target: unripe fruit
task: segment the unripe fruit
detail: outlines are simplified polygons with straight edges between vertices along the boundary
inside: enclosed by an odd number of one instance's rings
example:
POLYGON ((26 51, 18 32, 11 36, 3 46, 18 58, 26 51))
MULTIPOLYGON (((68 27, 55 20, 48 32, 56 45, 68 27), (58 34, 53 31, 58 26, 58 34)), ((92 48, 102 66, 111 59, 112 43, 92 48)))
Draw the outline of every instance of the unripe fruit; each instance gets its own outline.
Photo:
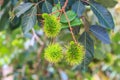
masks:
POLYGON ((66 49, 68 49, 66 53, 66 58, 65 56, 66 62, 67 62, 71 65, 77 65, 81 63, 83 59, 85 52, 84 47, 82 45, 74 43, 72 40, 70 43, 70 46, 66 49))
POLYGON ((46 60, 52 63, 56 63, 60 61, 61 61, 62 57, 63 59, 62 49, 60 45, 58 44, 50 44, 45 50, 44 56, 46 60))
POLYGON ((44 31, 46 35, 46 36, 51 37, 56 37, 59 33, 61 29, 61 23, 60 23, 58 19, 57 21, 57 17, 53 15, 50 15, 46 13, 44 13, 45 14, 42 14, 43 19, 44 17, 44 31))

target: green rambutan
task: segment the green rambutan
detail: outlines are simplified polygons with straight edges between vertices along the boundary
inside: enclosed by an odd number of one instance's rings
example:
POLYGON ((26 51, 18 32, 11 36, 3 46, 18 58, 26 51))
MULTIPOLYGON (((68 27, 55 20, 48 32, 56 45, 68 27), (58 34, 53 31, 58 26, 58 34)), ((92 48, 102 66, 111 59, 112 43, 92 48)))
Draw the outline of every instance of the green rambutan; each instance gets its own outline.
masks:
POLYGON ((60 22, 55 15, 50 15, 46 13, 45 13, 43 14, 42 15, 43 19, 44 17, 44 31, 46 35, 46 36, 51 37, 56 37, 59 33, 61 29, 61 23, 60 22))
POLYGON ((58 44, 50 44, 45 50, 44 56, 46 60, 52 63, 55 63, 60 62, 63 57, 62 51, 62 47, 58 44))
POLYGON ((71 45, 67 47, 66 57, 65 55, 66 62, 67 62, 71 65, 77 65, 81 63, 85 54, 84 46, 83 46, 79 44, 74 43, 76 42, 71 41, 70 44, 71 45))

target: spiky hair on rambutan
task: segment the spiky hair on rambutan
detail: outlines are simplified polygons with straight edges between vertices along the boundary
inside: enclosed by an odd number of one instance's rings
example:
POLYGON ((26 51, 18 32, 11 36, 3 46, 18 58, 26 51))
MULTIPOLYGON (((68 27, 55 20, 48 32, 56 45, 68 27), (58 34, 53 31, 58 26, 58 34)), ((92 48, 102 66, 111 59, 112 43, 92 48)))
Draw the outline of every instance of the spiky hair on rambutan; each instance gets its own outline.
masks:
POLYGON ((43 13, 42 16, 44 20, 44 31, 47 37, 56 37, 59 33, 61 29, 61 23, 60 22, 55 15, 50 15, 46 13, 43 13))
POLYGON ((60 62, 63 57, 62 50, 62 48, 59 44, 55 43, 54 44, 50 44, 45 50, 44 56, 46 60, 50 62, 51 63, 55 63, 60 62))
POLYGON ((71 41, 69 47, 68 45, 65 57, 67 63, 68 61, 68 64, 72 65, 76 65, 80 64, 83 60, 85 54, 85 50, 83 45, 79 44, 74 43, 76 42, 71 41))

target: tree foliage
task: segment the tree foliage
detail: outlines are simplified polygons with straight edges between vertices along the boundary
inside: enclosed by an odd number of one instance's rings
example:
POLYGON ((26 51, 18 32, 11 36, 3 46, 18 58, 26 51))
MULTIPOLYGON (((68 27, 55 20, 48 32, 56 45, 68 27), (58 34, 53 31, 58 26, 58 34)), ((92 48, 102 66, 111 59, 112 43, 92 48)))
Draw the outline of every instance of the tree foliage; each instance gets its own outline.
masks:
MULTIPOLYGON (((29 66, 24 69, 29 71, 25 71, 27 76, 28 77, 24 77, 28 80, 32 80, 30 75, 34 73, 39 75, 40 76, 45 74, 43 73, 42 73, 46 67, 50 68, 51 66, 58 69, 67 67, 71 69, 72 68, 74 67, 73 71, 74 70, 87 71, 90 63, 94 62, 95 58, 98 58, 96 54, 95 54, 98 50, 98 57, 101 50, 100 49, 100 45, 98 49, 96 47, 100 41, 104 44, 110 44, 111 42, 109 35, 109 32, 115 28, 114 20, 113 19, 111 14, 107 8, 106 9, 107 5, 106 5, 102 2, 106 2, 103 0, 9 0, 5 0, 0 4, 1 8, 0 15, 0 37, 1 35, 0 42, 0 61, 1 59, 0 65, 1 67, 5 63, 14 65, 16 72, 19 68, 23 68, 24 64, 25 65, 29 66), (90 22, 87 16, 87 11, 92 11, 95 16, 96 16, 97 20, 95 24, 91 24, 92 20, 90 22), (33 73, 28 70, 32 69, 31 70, 33 69, 33 73), (37 69, 41 70, 41 73, 38 72, 37 69), (73 64, 72 65, 72 66, 68 64, 67 63, 73 64), (67 61, 63 61, 66 59, 67 57, 67 61)), ((117 2, 111 0, 107 2, 112 2, 116 3, 117 2)), ((108 62, 112 60, 109 57, 108 62)), ((115 65, 119 66, 116 61, 115 65)), ((114 6, 112 5, 108 5, 108 7, 114 6)), ((50 74, 53 75, 52 71, 50 74)))

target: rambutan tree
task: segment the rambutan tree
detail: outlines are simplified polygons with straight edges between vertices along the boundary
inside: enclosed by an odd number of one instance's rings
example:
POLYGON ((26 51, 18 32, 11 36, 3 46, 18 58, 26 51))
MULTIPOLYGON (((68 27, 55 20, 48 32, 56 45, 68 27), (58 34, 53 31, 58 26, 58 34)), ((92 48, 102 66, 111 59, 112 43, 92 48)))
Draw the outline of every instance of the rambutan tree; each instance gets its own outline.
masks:
MULTIPOLYGON (((17 78, 20 77, 20 80, 33 80, 33 74, 40 78, 40 80, 59 80, 60 77, 62 73, 61 71, 68 70, 73 70, 73 72, 79 70, 81 74, 85 72, 86 71, 90 71, 89 68, 89 64, 94 61, 95 49, 99 43, 108 44, 112 43, 111 42, 109 36, 109 32, 114 29, 115 25, 111 14, 107 8, 103 6, 104 4, 100 5, 101 1, 106 2, 103 0, 9 0, 1 0, 0 5, 1 5, 0 20, 0 28, 1 34, 0 32, 1 37, 2 37, 0 41, 1 43, 4 41, 10 44, 3 43, 0 47, 1 47, 0 51, 4 51, 0 53, 0 57, 5 59, 0 59, 3 60, 8 64, 11 64, 14 68, 14 73, 12 74, 18 73, 17 78), (95 15, 96 19, 94 22, 94 20, 90 20, 88 14, 89 10, 90 11, 95 15), (19 73, 19 69, 20 71, 22 73, 19 73), (23 69, 25 70, 20 70, 23 69)), ((79 78, 78 79, 74 77, 70 79, 79 80, 83 80, 79 78)), ((0 66, 4 65, 3 61, 2 63, 1 61, 0 66)), ((115 6, 113 5, 107 5, 110 6, 115 6)))

